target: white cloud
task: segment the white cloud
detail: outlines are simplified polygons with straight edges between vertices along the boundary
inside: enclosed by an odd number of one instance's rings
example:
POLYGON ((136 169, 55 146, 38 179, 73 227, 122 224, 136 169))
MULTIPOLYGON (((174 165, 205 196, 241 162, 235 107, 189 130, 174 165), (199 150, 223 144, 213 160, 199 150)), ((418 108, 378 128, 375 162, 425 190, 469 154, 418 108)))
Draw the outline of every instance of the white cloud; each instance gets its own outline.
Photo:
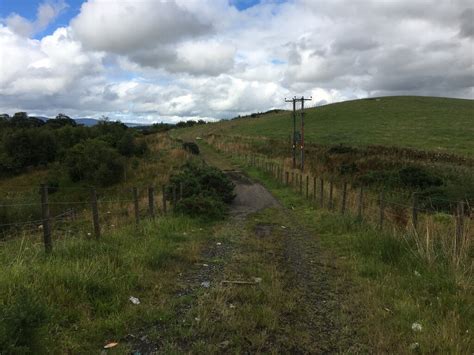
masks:
MULTIPOLYGON (((17 109, 52 115, 63 111, 72 115, 97 117, 103 114, 129 121, 152 121, 206 118, 227 118, 242 114, 285 106, 284 97, 313 95, 313 103, 326 103, 370 95, 419 94, 473 98, 474 72, 472 23, 471 18, 474 13, 469 1, 401 0, 386 2, 371 0, 349 1, 295 0, 284 3, 266 1, 243 12, 238 11, 225 0, 182 0, 168 1, 146 0, 89 0, 82 5, 80 12, 67 28, 61 28, 40 40, 26 39, 25 34, 32 33, 32 24, 18 15, 9 15, 10 23, 0 27, 0 111, 13 112, 17 109)), ((46 9, 42 12, 38 8, 37 27, 45 26, 56 12, 46 9)))
POLYGON ((185 43, 184 43, 177 48, 177 58, 176 62, 169 65, 168 70, 175 72, 187 72, 193 74, 200 74, 215 75, 228 71, 233 68, 236 49, 232 46, 214 41, 190 41, 185 43))
POLYGON ((67 6, 64 0, 60 0, 56 1, 49 1, 41 3, 38 7, 35 21, 31 21, 15 13, 10 14, 7 18, 2 21, 14 32, 20 35, 27 37, 44 30, 67 6))

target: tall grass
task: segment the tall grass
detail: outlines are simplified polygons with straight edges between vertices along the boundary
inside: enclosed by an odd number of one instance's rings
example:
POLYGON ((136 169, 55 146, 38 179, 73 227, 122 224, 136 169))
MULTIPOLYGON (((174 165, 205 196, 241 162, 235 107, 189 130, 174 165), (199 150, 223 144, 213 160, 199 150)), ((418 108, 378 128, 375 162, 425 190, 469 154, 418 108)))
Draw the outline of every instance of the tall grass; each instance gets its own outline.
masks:
POLYGON ((109 340, 118 340, 137 327, 157 321, 172 309, 174 275, 196 262, 199 256, 199 246, 206 236, 206 228, 200 221, 182 217, 167 217, 152 221, 144 221, 138 228, 132 225, 110 233, 106 233, 100 241, 72 236, 67 239, 57 240, 52 255, 45 255, 40 243, 31 243, 29 235, 3 243, 0 250, 0 262, 2 266, 0 277, 0 353, 87 353, 96 352, 109 340), (131 295, 141 300, 141 305, 134 305, 128 300, 131 295))

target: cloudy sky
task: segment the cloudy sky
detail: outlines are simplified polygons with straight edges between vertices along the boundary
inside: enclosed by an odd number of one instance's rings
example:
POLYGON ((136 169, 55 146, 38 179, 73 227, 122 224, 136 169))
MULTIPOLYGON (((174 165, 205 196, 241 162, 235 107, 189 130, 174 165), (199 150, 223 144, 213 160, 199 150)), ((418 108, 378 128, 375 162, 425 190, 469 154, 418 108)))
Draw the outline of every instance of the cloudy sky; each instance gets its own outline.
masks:
POLYGON ((313 105, 371 96, 392 95, 431 95, 474 99, 474 3, 470 0, 176 0, 0 0, 0 113, 23 111, 38 115, 53 116, 60 112, 76 117, 99 117, 103 115, 129 122, 174 122, 184 119, 209 119, 230 118, 240 114, 285 107, 284 97, 313 95, 313 105))

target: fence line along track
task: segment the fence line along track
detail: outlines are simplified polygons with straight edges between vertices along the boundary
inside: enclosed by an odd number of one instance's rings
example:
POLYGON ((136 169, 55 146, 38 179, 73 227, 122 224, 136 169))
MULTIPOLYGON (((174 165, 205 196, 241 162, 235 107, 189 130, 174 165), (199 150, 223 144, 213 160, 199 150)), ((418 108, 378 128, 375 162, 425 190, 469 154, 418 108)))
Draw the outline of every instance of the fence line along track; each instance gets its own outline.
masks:
POLYGON ((411 204, 405 204, 387 199, 383 191, 377 195, 365 187, 354 188, 347 182, 339 182, 309 173, 305 174, 298 170, 285 168, 284 161, 277 161, 256 155, 240 154, 224 150, 225 153, 251 167, 266 173, 278 183, 291 189, 308 201, 316 208, 322 208, 332 212, 353 217, 360 221, 377 228, 377 230, 388 232, 404 238, 412 239, 418 245, 434 243, 436 238, 441 238, 437 243, 448 245, 450 249, 441 251, 452 261, 454 265, 458 265, 459 258, 466 257, 468 249, 474 239, 470 227, 470 222, 474 216, 468 200, 450 201, 455 208, 449 213, 443 210, 443 216, 439 215, 435 209, 421 208, 418 204, 418 197, 415 193, 411 204), (441 221, 437 221, 438 215, 441 221))
POLYGON ((2 243, 13 235, 42 232, 46 252, 51 253, 53 244, 53 233, 58 232, 56 228, 58 224, 73 227, 80 223, 87 222, 91 223, 91 232, 86 233, 100 240, 103 223, 109 227, 114 227, 111 222, 114 218, 121 219, 134 216, 136 226, 145 218, 153 219, 159 215, 165 215, 169 211, 173 211, 177 203, 182 197, 182 186, 178 189, 174 189, 172 193, 167 193, 167 186, 163 185, 158 189, 151 185, 140 189, 134 186, 130 189, 133 197, 125 199, 122 192, 117 199, 107 195, 107 199, 98 199, 98 192, 95 188, 83 189, 87 194, 87 200, 81 201, 49 201, 50 188, 43 184, 40 188, 40 200, 33 203, 11 204, 0 204, 0 208, 9 209, 26 206, 39 206, 43 218, 0 224, 0 236, 4 235, 2 243), (56 206, 81 206, 81 210, 71 208, 53 216, 50 215, 50 208, 56 206), (157 206, 156 191, 161 192, 161 207, 157 206), (140 205, 146 201, 146 212, 140 205), (88 213, 90 217, 83 217, 88 213), (133 209, 132 215, 128 212, 133 209))

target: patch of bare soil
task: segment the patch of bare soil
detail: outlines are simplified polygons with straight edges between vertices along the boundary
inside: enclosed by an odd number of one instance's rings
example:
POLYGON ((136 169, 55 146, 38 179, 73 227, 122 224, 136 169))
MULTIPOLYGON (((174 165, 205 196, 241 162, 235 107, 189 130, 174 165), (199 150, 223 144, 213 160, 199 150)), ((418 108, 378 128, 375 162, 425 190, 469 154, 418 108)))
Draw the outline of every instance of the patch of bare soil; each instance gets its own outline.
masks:
POLYGON ((266 208, 275 207, 279 206, 278 202, 265 187, 258 183, 254 182, 241 172, 235 171, 227 171, 226 173, 235 185, 235 191, 236 196, 231 206, 231 216, 243 218, 250 214, 257 212, 266 208))

